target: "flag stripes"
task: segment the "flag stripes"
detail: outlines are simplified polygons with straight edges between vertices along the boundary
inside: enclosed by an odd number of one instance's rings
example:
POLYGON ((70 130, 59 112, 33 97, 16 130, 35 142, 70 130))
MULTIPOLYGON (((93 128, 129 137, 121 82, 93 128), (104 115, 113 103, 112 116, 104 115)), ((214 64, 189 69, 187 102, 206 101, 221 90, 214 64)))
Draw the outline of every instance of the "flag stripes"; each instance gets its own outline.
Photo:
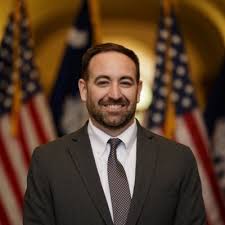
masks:
POLYGON ((177 119, 177 130, 180 131, 176 133, 176 138, 177 141, 189 146, 192 150, 197 160, 203 189, 203 195, 205 203, 206 211, 207 211, 208 219, 211 225, 218 224, 221 220, 221 215, 224 220, 224 214, 223 212, 224 208, 220 193, 217 184, 213 170, 211 160, 208 154, 208 147, 203 140, 204 140, 204 130, 201 130, 201 120, 199 120, 199 113, 196 109, 192 114, 185 114, 183 118, 177 119))
POLYGON ((5 173, 8 179, 10 184, 12 187, 14 194, 15 192, 15 197, 17 205, 22 209, 23 195, 22 188, 20 184, 19 185, 19 180, 21 180, 17 177, 19 171, 16 170, 14 165, 12 163, 13 159, 15 159, 15 155, 13 158, 9 157, 7 148, 4 142, 4 139, 0 133, 0 138, 1 152, 0 156, 1 160, 1 164, 3 165, 3 170, 5 173))
POLYGON ((26 124, 26 126, 23 126, 23 131, 25 138, 26 136, 26 141, 29 151, 29 157, 32 153, 32 150, 37 146, 38 146, 40 142, 40 138, 39 140, 38 136, 35 131, 35 126, 34 126, 32 117, 28 109, 28 108, 23 106, 21 109, 21 118, 20 116, 21 122, 22 124, 26 124))
MULTIPOLYGON (((29 166, 29 163, 33 149, 41 143, 45 143, 46 142, 54 137, 54 130, 50 119, 46 118, 46 111, 40 106, 44 106, 46 104, 36 104, 42 101, 43 97, 39 95, 39 96, 33 98, 38 98, 22 106, 20 115, 19 120, 19 128, 18 137, 15 138, 11 136, 10 117, 6 114, 0 121, 0 143, 1 149, 0 160, 2 167, 5 179, 1 178, 1 185, 0 189, 2 193, 2 197, 0 194, 0 199, 5 199, 7 195, 3 184, 12 188, 12 192, 7 194, 11 196, 7 198, 15 198, 15 202, 19 210, 20 218, 22 215, 23 201, 23 197, 25 189, 27 170, 29 166), (45 117, 45 122, 40 118, 45 117), (48 131, 46 131, 45 127, 48 127, 48 131)), ((2 203, 2 208, 6 207, 6 202, 2 203)), ((7 210, 2 210, 2 217, 6 218, 3 212, 7 210)), ((6 215, 12 214, 8 209, 6 215)), ((18 223, 9 223, 12 224, 19 224, 18 223)), ((12 216, 14 217, 14 211, 12 216)), ((13 207, 11 205, 9 208, 13 207)), ((12 200, 8 202, 12 202, 12 200)))
POLYGON ((55 131, 52 122, 51 116, 48 110, 47 102, 43 94, 38 75, 38 71, 34 62, 33 51, 33 44, 29 28, 29 23, 26 12, 25 6, 23 0, 16 0, 17 7, 14 13, 10 15, 9 20, 0 48, 0 175, 1 179, 0 192, 0 225, 22 225, 23 196, 26 186, 26 179, 29 165, 33 149, 39 145, 47 142, 55 137, 55 131), (14 100, 20 95, 18 106, 14 107, 14 100), (14 74, 19 79, 15 85, 14 74), (14 52, 20 52, 15 59, 14 52), (13 121, 11 116, 17 113, 13 121), (18 132, 12 133, 12 128, 18 132), (16 84, 19 89, 14 89, 16 84), (15 31, 17 34, 15 38, 15 31), (16 22, 15 17, 18 19, 16 22))
POLYGON ((225 208, 221 193, 217 182, 209 153, 209 145, 206 130, 203 123, 203 119, 199 109, 193 86, 190 77, 187 57, 182 37, 178 26, 173 8, 171 3, 167 5, 167 14, 162 10, 161 12, 159 32, 156 48, 157 57, 156 72, 153 88, 153 101, 149 111, 149 128, 154 131, 158 131, 162 135, 166 135, 165 130, 172 124, 172 131, 170 136, 177 141, 190 147, 192 150, 196 158, 202 183, 203 195, 205 205, 207 213, 208 225, 225 225, 225 208), (168 109, 170 109, 173 108, 173 115, 168 114, 168 109), (166 120, 166 115, 169 115, 168 120, 166 120), (171 101, 167 101, 169 98, 171 101))
POLYGON ((0 225, 3 225, 3 221, 4 221, 4 225, 10 225, 10 223, 7 216, 5 209, 3 206, 1 199, 0 200, 0 225))
MULTIPOLYGON (((44 95, 43 94, 40 94, 36 95, 32 102, 33 102, 33 108, 34 108, 39 119, 40 125, 44 134, 45 138, 45 140, 51 140, 55 138, 55 128, 53 124, 54 124, 51 113, 50 113, 49 109, 49 105, 44 95)), ((36 120, 36 118, 32 117, 34 118, 33 122, 37 121, 36 120)), ((42 141, 44 141, 43 139, 42 141)))
POLYGON ((19 116, 18 120, 19 118, 18 128, 19 130, 18 135, 18 139, 19 143, 21 146, 21 147, 23 154, 24 163, 26 167, 26 169, 28 169, 30 160, 31 158, 30 151, 29 153, 28 145, 26 141, 26 134, 24 132, 24 127, 22 123, 21 117, 19 116))
POLYGON ((41 143, 46 143, 48 140, 48 138, 45 133, 43 129, 43 126, 41 120, 41 116, 36 110, 37 106, 35 106, 35 104, 31 101, 32 102, 28 102, 28 107, 29 113, 33 116, 31 117, 35 120, 33 120, 33 124, 34 124, 37 135, 39 139, 40 141, 41 139, 41 143))
POLYGON ((9 180, 7 176, 8 175, 4 173, 4 169, 3 168, 2 163, 0 163, 0 174, 1 180, 0 195, 1 209, 0 216, 0 220, 2 223, 4 225, 5 222, 9 222, 10 225, 15 224, 15 225, 20 224, 22 212, 20 205, 18 205, 16 200, 15 193, 13 190, 12 186, 9 182, 9 180), (13 212, 13 216, 10 216, 12 212, 13 212))

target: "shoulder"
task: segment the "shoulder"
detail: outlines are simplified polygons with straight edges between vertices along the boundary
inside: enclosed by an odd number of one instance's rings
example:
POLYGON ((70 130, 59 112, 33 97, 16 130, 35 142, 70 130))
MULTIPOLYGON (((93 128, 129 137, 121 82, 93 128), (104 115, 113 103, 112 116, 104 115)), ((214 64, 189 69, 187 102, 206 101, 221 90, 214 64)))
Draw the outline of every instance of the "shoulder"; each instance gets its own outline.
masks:
POLYGON ((34 149, 32 158, 39 160, 39 159, 49 161, 56 160, 58 159, 59 161, 63 158, 67 151, 67 150, 71 144, 74 140, 75 139, 79 137, 85 137, 88 139, 87 131, 86 126, 85 126, 70 134, 62 136, 62 137, 56 139, 45 144, 41 145, 34 149))
POLYGON ((156 134, 148 130, 143 128, 143 136, 149 137, 145 146, 145 151, 153 151, 155 154, 155 166, 157 177, 159 180, 159 186, 162 181, 163 176, 164 181, 170 184, 175 190, 179 190, 179 185, 185 177, 194 177, 198 176, 198 169, 196 160, 194 155, 192 151, 189 147, 166 138, 156 134))
POLYGON ((179 161, 189 163, 191 162, 195 164, 195 158, 191 150, 188 146, 182 144, 170 139, 164 137, 152 132, 149 130, 145 128, 141 127, 142 131, 142 135, 148 137, 148 138, 152 144, 153 143, 155 150, 156 148, 157 153, 160 157, 168 160, 179 161))

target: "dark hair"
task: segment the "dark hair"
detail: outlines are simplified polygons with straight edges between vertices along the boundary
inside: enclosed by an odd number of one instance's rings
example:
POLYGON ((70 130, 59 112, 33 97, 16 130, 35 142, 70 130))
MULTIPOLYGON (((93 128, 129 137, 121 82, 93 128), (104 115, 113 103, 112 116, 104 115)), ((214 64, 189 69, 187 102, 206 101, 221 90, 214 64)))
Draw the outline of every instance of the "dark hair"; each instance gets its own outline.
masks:
POLYGON ((88 49, 82 58, 81 77, 82 78, 86 80, 88 80, 88 75, 89 77, 88 71, 88 67, 91 60, 94 56, 101 53, 110 52, 116 52, 121 53, 127 56, 135 63, 136 69, 136 77, 138 82, 140 78, 140 71, 139 60, 136 54, 131 50, 121 45, 113 43, 104 43, 102 44, 96 45, 88 49))

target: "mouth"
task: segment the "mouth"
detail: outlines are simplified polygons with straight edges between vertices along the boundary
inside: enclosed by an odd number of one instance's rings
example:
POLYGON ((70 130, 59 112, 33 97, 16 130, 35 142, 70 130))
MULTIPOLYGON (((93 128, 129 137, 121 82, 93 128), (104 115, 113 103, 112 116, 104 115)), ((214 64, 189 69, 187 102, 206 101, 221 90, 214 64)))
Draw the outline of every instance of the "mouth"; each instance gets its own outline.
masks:
POLYGON ((126 110, 129 105, 129 101, 126 99, 121 99, 123 98, 116 100, 112 99, 108 99, 106 100, 102 99, 99 101, 99 105, 101 106, 103 110, 109 113, 113 113, 117 114, 125 110, 126 110))
POLYGON ((106 104, 102 106, 104 107, 104 109, 109 112, 120 112, 125 106, 125 104, 106 104))

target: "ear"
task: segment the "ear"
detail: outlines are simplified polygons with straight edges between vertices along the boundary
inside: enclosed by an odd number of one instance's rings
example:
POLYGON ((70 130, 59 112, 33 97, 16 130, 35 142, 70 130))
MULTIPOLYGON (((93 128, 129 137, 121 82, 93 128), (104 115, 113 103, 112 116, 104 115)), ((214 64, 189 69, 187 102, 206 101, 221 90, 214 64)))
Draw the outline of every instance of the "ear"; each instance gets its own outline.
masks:
POLYGON ((137 104, 140 100, 140 98, 142 87, 142 82, 140 79, 138 83, 137 97, 137 104))
POLYGON ((87 84, 85 80, 83 79, 79 79, 78 84, 80 95, 82 101, 85 102, 86 102, 87 98, 87 84))

